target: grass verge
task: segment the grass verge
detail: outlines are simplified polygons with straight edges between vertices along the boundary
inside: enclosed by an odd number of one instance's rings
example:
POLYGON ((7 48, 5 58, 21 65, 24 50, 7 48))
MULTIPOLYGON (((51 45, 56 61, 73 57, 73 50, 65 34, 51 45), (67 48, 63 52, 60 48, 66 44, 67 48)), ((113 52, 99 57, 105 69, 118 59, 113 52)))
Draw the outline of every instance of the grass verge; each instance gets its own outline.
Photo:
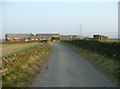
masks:
POLYGON ((120 86, 120 64, 119 66, 120 62, 114 60, 105 55, 101 55, 97 53, 95 53, 89 50, 85 50, 81 48, 77 47, 67 43, 63 43, 63 44, 68 46, 78 53, 85 59, 89 62, 96 68, 103 73, 106 77, 112 81, 117 85, 120 86))

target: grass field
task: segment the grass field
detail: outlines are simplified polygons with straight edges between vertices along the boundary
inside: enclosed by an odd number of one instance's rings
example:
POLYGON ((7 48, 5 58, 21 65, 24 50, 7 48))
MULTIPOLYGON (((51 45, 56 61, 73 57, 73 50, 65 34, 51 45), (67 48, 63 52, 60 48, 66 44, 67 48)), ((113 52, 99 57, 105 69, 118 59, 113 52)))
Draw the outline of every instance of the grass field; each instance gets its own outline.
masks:
POLYGON ((39 44, 37 43, 25 43, 21 44, 6 44, 0 45, 0 50, 2 50, 2 53, 0 53, 0 56, 6 56, 13 53, 17 52, 25 48, 32 46, 36 44, 39 44))
POLYGON ((118 39, 109 39, 108 42, 118 42, 118 39))

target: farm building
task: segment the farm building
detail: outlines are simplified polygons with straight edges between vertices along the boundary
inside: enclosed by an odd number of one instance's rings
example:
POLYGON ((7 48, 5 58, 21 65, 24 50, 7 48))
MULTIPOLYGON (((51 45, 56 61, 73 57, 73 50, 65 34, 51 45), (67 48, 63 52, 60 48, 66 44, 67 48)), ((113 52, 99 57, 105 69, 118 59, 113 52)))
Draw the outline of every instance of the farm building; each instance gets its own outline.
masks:
POLYGON ((97 40, 103 42, 109 41, 108 40, 108 36, 98 35, 93 35, 93 40, 97 40))
POLYGON ((5 40, 8 41, 18 41, 26 39, 30 37, 30 34, 6 34, 5 36, 5 40))
POLYGON ((51 40, 53 36, 54 37, 59 37, 60 39, 60 34, 34 34, 36 35, 29 33, 31 34, 6 34, 5 37, 6 41, 18 41, 25 40, 23 41, 37 40, 51 40))
POLYGON ((36 34, 36 36, 44 38, 49 38, 56 37, 60 37, 60 34, 36 34))
POLYGON ((78 35, 61 35, 61 40, 74 40, 79 39, 78 35))

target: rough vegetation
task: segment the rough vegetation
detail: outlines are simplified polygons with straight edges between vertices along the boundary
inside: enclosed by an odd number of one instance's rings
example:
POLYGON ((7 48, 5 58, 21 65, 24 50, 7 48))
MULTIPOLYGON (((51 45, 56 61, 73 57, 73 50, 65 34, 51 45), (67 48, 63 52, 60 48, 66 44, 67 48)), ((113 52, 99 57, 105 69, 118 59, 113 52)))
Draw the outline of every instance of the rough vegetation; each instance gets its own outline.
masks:
POLYGON ((42 45, 40 44, 36 44, 36 45, 29 47, 15 54, 10 55, 6 57, 3 57, 2 60, 3 61, 2 66, 0 69, 0 73, 2 74, 2 78, 3 82, 2 83, 3 87, 27 87, 31 84, 33 80, 42 70, 47 64, 47 60, 51 52, 51 46, 47 44, 42 45))

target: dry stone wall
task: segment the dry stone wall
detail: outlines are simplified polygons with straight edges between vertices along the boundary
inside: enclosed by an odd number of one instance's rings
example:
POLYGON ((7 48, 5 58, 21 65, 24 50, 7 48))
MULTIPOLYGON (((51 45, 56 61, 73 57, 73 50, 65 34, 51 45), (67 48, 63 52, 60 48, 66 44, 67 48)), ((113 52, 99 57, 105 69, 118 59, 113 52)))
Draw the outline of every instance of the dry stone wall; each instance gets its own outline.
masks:
POLYGON ((8 86, 6 85, 11 86, 9 85, 13 86, 12 85, 14 86, 22 86, 23 82, 22 83, 21 85, 19 84, 21 83, 17 84, 19 85, 15 84, 16 85, 12 84, 14 83, 10 84, 10 81, 15 81, 16 79, 16 81, 20 78, 24 78, 29 75, 33 76, 35 74, 40 72, 38 70, 42 69, 47 62, 46 59, 50 53, 51 49, 51 46, 47 44, 44 44, 32 49, 33 48, 24 51, 20 53, 11 55, 6 57, 3 57, 2 60, 2 68, 0 68, 0 74, 2 74, 3 78, 3 86, 8 86), (27 75, 25 71, 29 72, 28 73, 27 75))

